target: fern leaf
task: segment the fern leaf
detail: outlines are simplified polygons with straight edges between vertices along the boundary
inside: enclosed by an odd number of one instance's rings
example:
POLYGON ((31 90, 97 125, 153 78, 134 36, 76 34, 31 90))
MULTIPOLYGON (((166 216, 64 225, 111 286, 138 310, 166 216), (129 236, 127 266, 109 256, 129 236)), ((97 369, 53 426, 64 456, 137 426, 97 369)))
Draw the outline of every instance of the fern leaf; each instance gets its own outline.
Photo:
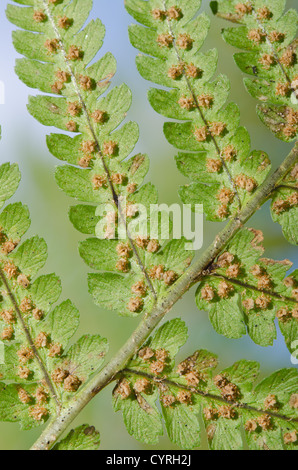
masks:
MULTIPOLYGON (((156 404, 158 393, 156 392, 145 398, 141 395, 132 400, 122 400, 115 389, 116 397, 114 400, 114 411, 122 411, 124 423, 129 434, 133 436, 136 439, 147 444, 154 445, 158 443, 159 438, 163 433, 162 420, 156 404)), ((120 385, 120 390, 124 387, 129 386, 125 379, 120 385)))
POLYGON ((100 445, 100 440, 99 433, 95 430, 93 426, 83 425, 78 427, 73 430, 61 441, 56 444, 53 449, 55 451, 77 451, 98 450, 100 445))
POLYGON ((51 134, 47 140, 48 148, 55 157, 68 164, 57 168, 56 180, 61 189, 68 195, 89 205, 77 205, 70 209, 70 220, 78 230, 93 237, 80 244, 80 253, 85 262, 98 273, 89 274, 89 289, 97 304, 108 309, 118 310, 122 315, 134 316, 145 310, 150 311, 158 296, 163 294, 188 267, 193 253, 184 250, 183 243, 166 242, 159 233, 152 240, 146 235, 140 236, 140 225, 138 209, 141 205, 147 209, 158 202, 156 189, 152 184, 142 184, 149 168, 148 156, 139 154, 130 158, 139 137, 138 125, 132 121, 121 125, 131 104, 131 92, 125 84, 116 87, 103 96, 108 89, 116 68, 115 58, 109 53, 90 66, 90 63, 102 46, 105 30, 100 20, 92 21, 80 31, 87 18, 92 2, 80 0, 73 2, 21 2, 30 6, 25 8, 9 5, 7 11, 8 20, 27 31, 18 30, 14 34, 14 44, 17 51, 27 57, 17 61, 16 72, 26 84, 48 94, 30 98, 28 109, 33 116, 45 125, 72 132, 76 135, 51 134), (126 197, 127 201, 126 208, 121 208, 119 202, 126 197), (118 242, 120 225, 125 233, 118 242), (111 209, 107 212, 106 207, 110 203, 111 209))
MULTIPOLYGON (((93 296, 96 303, 100 306, 118 311, 121 315, 137 315, 141 310, 150 311, 154 304, 154 299, 146 287, 140 269, 133 259, 130 261, 132 270, 126 274, 119 274, 115 268, 117 264, 117 251, 118 241, 109 241, 94 239, 90 239, 80 244, 80 251, 81 255, 88 265, 102 271, 110 271, 109 273, 89 274, 89 286, 90 292, 93 296), (132 292, 138 293, 138 290, 142 300, 139 309, 137 302, 134 306, 132 292)), ((184 247, 186 242, 185 239, 170 241, 156 253, 146 253, 143 259, 143 264, 150 274, 155 291, 159 297, 165 295, 168 289, 186 269, 189 265, 192 255, 190 252, 186 252, 184 247)))
POLYGON ((298 337, 297 299, 297 272, 287 273, 293 264, 288 260, 278 261, 260 257, 265 252, 261 244, 263 238, 261 232, 254 230, 244 229, 238 233, 211 267, 209 273, 201 283, 196 294, 198 308, 208 311, 211 323, 218 333, 231 338, 239 338, 247 332, 255 343, 262 346, 271 346, 276 338, 275 317, 279 319, 280 328, 284 336, 287 347, 293 352, 295 341, 298 337))
MULTIPOLYGON (((107 341, 98 335, 83 337, 69 348, 69 342, 77 329, 79 321, 79 313, 72 303, 68 300, 53 308, 61 293, 60 279, 54 274, 36 276, 47 260, 47 247, 44 240, 36 236, 20 243, 30 225, 30 218, 28 208, 20 203, 6 205, 0 214, 0 282, 1 286, 0 307, 0 336, 4 349, 4 363, 0 364, 1 381, 0 386, 0 420, 20 423, 22 429, 29 429, 42 424, 52 416, 58 415, 63 404, 70 400, 75 394, 102 364, 107 350, 107 341)), ((11 197, 17 188, 20 180, 19 166, 6 164, 0 165, 1 185, 1 202, 2 206, 11 197)), ((97 440, 86 436, 78 446, 88 445, 89 440, 94 447, 97 440)))
POLYGON ((1 165, 0 176, 0 209, 4 205, 5 201, 11 197, 15 192, 18 187, 20 180, 20 173, 16 164, 11 165, 10 163, 6 163, 1 165))
POLYGON ((298 209, 297 205, 298 201, 297 178, 298 165, 296 164, 284 179, 279 185, 274 192, 272 199, 271 213, 273 221, 279 223, 281 226, 285 237, 291 244, 298 245, 298 238, 296 229, 297 225, 298 209))
POLYGON ((129 433, 138 440, 155 445, 163 431, 161 425, 163 420, 169 437, 173 444, 186 449, 192 449, 200 446, 200 423, 199 416, 202 415, 207 434, 210 449, 219 450, 242 450, 246 444, 251 450, 276 450, 283 449, 294 450, 298 440, 297 390, 298 384, 297 369, 284 369, 276 372, 255 385, 259 372, 259 363, 243 360, 220 372, 216 371, 218 363, 215 355, 205 350, 199 350, 175 366, 175 357, 179 349, 187 340, 187 332, 184 322, 179 319, 175 319, 164 324, 147 342, 122 372, 121 377, 113 393, 114 407, 116 411, 122 410, 124 421, 129 433), (156 406, 158 395, 162 413, 162 417, 156 406))
POLYGON ((276 137, 284 141, 289 142, 297 138, 298 126, 298 83, 297 46, 297 11, 292 9, 284 13, 286 3, 284 0, 272 1, 266 0, 261 2, 255 1, 241 3, 235 0, 221 0, 210 2, 214 14, 242 25, 238 27, 226 28, 223 32, 223 37, 227 43, 246 52, 237 52, 234 56, 237 65, 244 73, 255 76, 252 78, 245 78, 244 82, 248 92, 262 103, 258 105, 258 114, 263 123, 274 133, 276 137))
POLYGON ((208 33, 209 19, 204 13, 192 19, 201 5, 200 1, 177 1, 173 7, 173 2, 164 0, 159 2, 126 0, 126 8, 133 17, 145 26, 132 25, 129 32, 132 45, 147 55, 138 55, 137 66, 140 73, 144 78, 171 89, 170 91, 156 88, 149 91, 149 100, 154 109, 165 117, 185 122, 167 122, 164 127, 164 133, 169 142, 183 152, 179 152, 177 159, 178 169, 191 180, 191 184, 180 188, 180 196, 183 202, 193 204, 204 204, 204 211, 208 220, 217 221, 225 220, 236 213, 238 209, 250 199, 257 188, 264 180, 270 170, 270 160, 264 152, 251 152, 249 135, 246 129, 239 126, 239 110, 235 103, 227 103, 230 86, 229 80, 223 74, 211 81, 216 70, 217 60, 217 52, 213 50, 205 53, 199 52, 208 33))

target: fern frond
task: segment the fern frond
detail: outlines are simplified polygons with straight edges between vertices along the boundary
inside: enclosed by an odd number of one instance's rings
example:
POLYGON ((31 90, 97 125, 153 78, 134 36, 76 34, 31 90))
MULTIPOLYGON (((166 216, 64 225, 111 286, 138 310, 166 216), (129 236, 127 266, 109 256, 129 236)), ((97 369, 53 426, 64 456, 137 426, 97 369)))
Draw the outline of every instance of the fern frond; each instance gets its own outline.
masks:
POLYGON ((298 336, 298 282, 297 271, 287 274, 292 265, 289 260, 277 261, 261 257, 264 252, 262 244, 263 238, 261 231, 244 229, 235 236, 233 240, 226 248, 225 252, 220 255, 210 268, 208 273, 200 285, 196 294, 198 307, 209 312, 210 321, 217 332, 230 338, 239 338, 247 332, 255 343, 262 346, 272 345, 277 336, 275 324, 275 318, 279 318, 279 325, 288 348, 292 353, 298 336))
MULTIPOLYGON (((97 369, 102 365, 107 349, 107 341, 98 335, 86 335, 76 343, 69 347, 69 341, 76 331, 79 323, 79 313, 69 299, 53 308, 61 293, 60 279, 54 274, 36 276, 47 260, 47 247, 44 240, 36 236, 20 243, 30 225, 29 209, 21 203, 6 205, 0 214, 0 283, 1 287, 0 306, 0 337, 4 347, 0 365, 0 421, 20 422, 22 429, 30 429, 47 421, 50 416, 57 416, 65 405, 83 386, 97 369)), ((20 177, 18 166, 6 163, 0 166, 1 207, 13 195, 19 185, 20 177)))
POLYGON ((264 181, 270 170, 270 162, 266 153, 257 151, 251 152, 250 139, 247 130, 239 125, 239 109, 235 103, 227 103, 230 86, 229 80, 223 74, 211 82, 217 66, 217 51, 213 50, 203 53, 199 52, 208 33, 210 19, 204 14, 194 17, 201 4, 200 0, 185 1, 181 0, 174 2, 167 0, 154 1, 126 0, 125 4, 128 11, 136 20, 146 26, 132 25, 129 32, 132 45, 147 55, 139 55, 136 61, 139 72, 146 79, 171 89, 171 92, 159 88, 149 90, 149 100, 154 109, 165 117, 186 122, 182 123, 168 122, 164 127, 165 136, 172 145, 186 152, 180 152, 177 158, 178 169, 193 182, 180 189, 180 197, 184 203, 204 204, 204 211, 208 219, 214 221, 222 221, 232 216, 250 200, 259 185, 264 181))
POLYGON ((262 103, 257 107, 259 116, 263 123, 274 133, 276 137, 284 141, 289 142, 297 138, 298 128, 298 96, 297 31, 297 22, 298 18, 297 11, 292 9, 284 13, 286 0, 255 0, 247 2, 240 2, 236 0, 220 0, 211 2, 212 11, 220 17, 241 24, 239 27, 227 28, 223 30, 223 37, 227 43, 246 51, 234 54, 235 62, 244 73, 254 76, 254 78, 245 78, 244 81, 247 91, 262 103))
MULTIPOLYGON (((297 11, 293 10, 284 11, 286 4, 285 0, 269 1, 257 1, 240 3, 236 1, 227 0, 211 1, 211 8, 214 14, 242 25, 237 27, 223 29, 223 37, 227 43, 246 51, 234 54, 235 62, 243 72, 254 76, 256 78, 245 78, 244 82, 248 92, 262 103, 257 107, 259 116, 264 123, 279 139, 289 142, 297 138, 298 128, 298 76, 297 53, 297 11)), ((285 238, 292 244, 298 244, 295 227, 297 218, 297 166, 295 166, 273 194, 271 214, 274 222, 278 222, 282 227, 285 238)))
POLYGON ((34 117, 44 124, 76 133, 75 137, 59 134, 52 134, 47 138, 48 147, 54 156, 69 164, 57 168, 56 175, 57 183, 65 193, 87 204, 74 206, 70 211, 70 220, 78 230, 93 237, 80 244, 80 253, 85 262, 99 273, 89 274, 89 289, 97 304, 106 308, 116 310, 123 315, 134 316, 145 310, 149 312, 156 301, 174 283, 190 264, 193 254, 184 250, 184 241, 166 243, 160 236, 153 240, 136 235, 139 229, 138 208, 141 204, 147 209, 158 202, 157 189, 151 184, 142 184, 149 167, 148 156, 139 154, 128 159, 139 137, 137 123, 129 122, 120 127, 131 104, 131 93, 126 84, 116 87, 103 97, 116 70, 115 58, 109 53, 93 64, 89 65, 102 45, 105 31, 100 20, 92 21, 82 30, 78 32, 87 19, 92 2, 84 0, 53 2, 37 0, 27 8, 8 5, 7 17, 16 25, 30 31, 15 31, 14 44, 18 52, 28 57, 17 61, 16 72, 27 85, 57 96, 44 95, 30 98, 29 110, 34 117), (118 241, 120 226, 126 230, 122 241, 118 241), (126 210, 121 207, 121 200, 127 199, 126 210), (105 209, 110 203, 110 212, 105 209), (116 237, 112 241, 114 228, 116 237))
POLYGON ((298 424, 297 401, 298 377, 296 369, 283 369, 262 380, 257 386, 253 385, 259 373, 259 363, 243 360, 220 372, 214 372, 218 365, 216 355, 204 350, 199 350, 175 366, 175 356, 188 337, 185 324, 178 318, 163 325, 148 341, 121 373, 118 383, 114 390, 114 406, 116 411, 121 410, 128 432, 138 440, 150 444, 157 444, 159 436, 163 433, 162 425, 163 421, 169 437, 173 444, 186 449, 192 449, 200 446, 200 425, 199 416, 202 412, 210 449, 219 450, 242 450, 245 443, 252 450, 274 450, 281 449, 295 450, 298 440, 298 424), (162 417, 157 406, 159 400, 162 411, 162 417))
MULTIPOLYGON (((207 34, 208 22, 204 14, 191 20, 189 7, 178 1, 174 8, 170 1, 150 2, 126 0, 127 9, 136 20, 149 27, 134 25, 130 28, 130 38, 133 45, 154 57, 138 56, 137 65, 141 75, 161 85, 175 87, 172 91, 153 89, 149 91, 149 99, 155 110, 170 118, 187 120, 187 124, 165 123, 165 134, 169 139, 180 139, 178 147, 193 152, 179 154, 177 160, 179 170, 195 182, 181 189, 182 202, 204 203, 204 211, 210 220, 219 220, 218 213, 224 205, 233 214, 238 208, 233 188, 229 187, 228 180, 220 159, 214 160, 219 145, 221 158, 225 152, 231 157, 226 162, 243 204, 247 203, 270 170, 270 164, 267 155, 261 152, 250 152, 250 140, 247 130, 239 127, 238 118, 228 105, 224 108, 227 99, 229 85, 227 79, 222 77, 214 82, 209 82, 217 66, 214 52, 203 55, 197 52, 207 34), (202 120, 220 122, 223 114, 233 127, 226 126, 223 135, 192 146, 195 131, 202 120), (188 47, 182 47, 182 38, 188 38, 188 47), (168 33, 170 39, 167 45, 161 43, 168 33), (205 103, 199 105, 199 95, 205 103), (199 72, 192 77, 190 70, 199 72), (186 100, 190 98, 189 105, 185 108, 186 100), (215 162, 220 163, 215 172, 215 162)), ((208 311, 211 323, 217 332, 231 338, 239 338, 247 332, 258 345, 269 346, 276 338, 275 317, 280 315, 280 324, 289 350, 298 336, 296 312, 297 306, 296 279, 290 291, 282 284, 287 271, 291 265, 262 261, 257 275, 253 276, 250 270, 258 264, 262 248, 253 246, 255 238, 253 231, 244 231, 237 235, 231 245, 231 260, 224 266, 225 270, 217 269, 216 261, 209 267, 197 293, 198 307, 208 311), (287 315, 281 314, 286 309, 287 315)), ((298 207, 293 198, 293 205, 286 208, 296 211, 298 207)), ((192 8, 200 6, 200 2, 191 2, 192 8)), ((220 259, 226 255, 222 253, 220 259)))

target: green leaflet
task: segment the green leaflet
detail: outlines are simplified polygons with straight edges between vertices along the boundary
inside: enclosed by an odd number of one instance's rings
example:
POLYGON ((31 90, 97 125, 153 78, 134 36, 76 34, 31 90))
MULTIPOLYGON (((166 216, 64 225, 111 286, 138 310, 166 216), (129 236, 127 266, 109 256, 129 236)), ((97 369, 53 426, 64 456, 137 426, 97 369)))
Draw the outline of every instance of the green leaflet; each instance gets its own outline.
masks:
POLYGON ((59 278, 54 274, 44 275, 40 276, 31 284, 30 289, 30 293, 33 301, 35 305, 37 305, 39 309, 48 313, 51 307, 59 298, 62 290, 61 286, 61 282, 59 278))
MULTIPOLYGON (((199 412, 199 407, 192 407, 190 412, 189 406, 182 403, 178 406, 170 407, 162 407, 162 410, 166 428, 169 439, 175 444, 184 449, 192 449, 200 446, 200 426, 195 411, 199 412)), ((173 396, 177 399, 178 392, 173 390, 173 396)))
MULTIPOLYGON (((7 9, 7 16, 11 22, 15 24, 19 27, 31 31, 40 32, 44 32, 44 22, 35 22, 33 18, 34 12, 34 8, 35 2, 34 1, 23 1, 25 2, 16 1, 16 3, 30 5, 31 7, 22 10, 22 15, 19 14, 19 7, 14 5, 8 4, 7 9)), ((65 15, 71 17, 74 15, 76 16, 76 23, 71 24, 68 30, 68 34, 69 36, 73 35, 79 31, 84 24, 87 19, 92 8, 92 0, 85 0, 83 4, 79 0, 75 0, 68 4, 64 10, 65 15)))
MULTIPOLYGON (((143 207, 149 212, 150 204, 158 204, 157 190, 152 184, 142 184, 149 168, 148 156, 140 154, 130 157, 139 138, 139 128, 133 121, 122 124, 131 105, 131 91, 124 83, 105 94, 116 71, 116 62, 111 53, 107 53, 95 63, 89 65, 103 44, 105 29, 100 20, 91 21, 82 29, 92 5, 91 1, 80 0, 59 2, 36 1, 24 3, 31 6, 25 9, 14 5, 7 6, 7 18, 23 30, 14 31, 14 44, 17 51, 26 57, 17 61, 16 72, 22 81, 30 87, 38 89, 47 94, 30 97, 28 108, 31 114, 44 125, 52 126, 75 135, 52 134, 47 137, 47 145, 52 154, 66 164, 56 169, 56 180, 59 186, 66 194, 87 205, 80 204, 71 208, 69 215, 74 226, 83 233, 97 238, 87 240, 80 245, 80 253, 88 265, 101 273, 92 273, 89 277, 89 289, 97 304, 106 308, 119 310, 121 314, 135 316, 145 309, 149 312, 157 295, 163 295, 168 287, 176 281, 189 265, 192 255, 179 244, 175 256, 176 243, 164 248, 164 239, 171 239, 158 232, 152 239, 141 230, 142 226, 150 227, 150 215, 143 216, 143 207), (130 235, 120 236, 120 225, 125 214, 130 235), (128 205, 117 213, 116 203, 126 199, 128 205), (102 263, 102 253, 107 250, 106 263, 102 263), (117 237, 122 239, 116 243, 117 237)), ((203 29, 198 29, 198 21, 185 26, 196 38, 197 44, 202 44, 209 22, 205 17, 203 29)), ((224 78, 220 78, 217 84, 221 101, 225 100, 227 84, 224 78)), ((213 51, 198 58, 202 63, 205 59, 211 71, 213 58, 217 54, 213 51)), ((185 25, 195 12, 193 5, 184 19, 185 25)), ((162 218, 157 224, 160 229, 166 224, 162 218)))
POLYGON ((122 400, 120 396, 116 393, 113 402, 115 412, 122 410, 124 423, 129 434, 139 441, 152 445, 157 445, 159 438, 163 433, 162 422, 159 412, 155 403, 159 395, 155 392, 154 394, 145 398, 140 394, 133 399, 122 400))
POLYGON ((88 205, 78 205, 70 207, 69 216, 71 222, 77 230, 84 234, 91 235, 95 233, 96 225, 100 221, 100 217, 96 215, 96 207, 88 205))
POLYGON ((128 11, 136 20, 146 26, 135 25, 131 26, 129 32, 132 45, 147 55, 139 55, 136 60, 139 72, 146 79, 172 89, 170 90, 150 89, 148 98, 155 111, 168 118, 187 122, 166 122, 164 128, 165 136, 172 145, 181 150, 177 158, 178 169, 191 180, 191 184, 180 188, 180 196, 184 204, 203 204, 207 219, 213 221, 225 220, 236 213, 240 205, 245 205, 257 188, 264 180, 270 170, 270 160, 264 152, 251 151, 249 135, 245 128, 239 127, 240 119, 238 107, 233 103, 227 104, 230 86, 229 80, 222 75, 211 81, 216 70, 217 60, 217 52, 213 50, 206 53, 199 52, 208 33, 209 19, 203 14, 193 18, 202 2, 187 2, 180 0, 174 4, 168 1, 144 1, 126 0, 125 4, 128 11))
POLYGON ((0 225, 2 229, 6 234, 7 238, 13 241, 19 241, 29 228, 30 224, 30 219, 29 212, 28 208, 20 203, 16 203, 8 206, 4 208, 0 215, 0 225))
POLYGON ((245 229, 238 233, 227 247, 225 252, 215 262, 212 271, 201 283, 196 294, 198 307, 209 312, 210 321, 217 332, 230 338, 239 338, 247 332, 254 342, 262 346, 272 345, 276 337, 275 318, 278 317, 280 328, 284 336, 288 348, 292 353, 298 336, 297 305, 297 272, 292 273, 286 277, 288 271, 292 265, 288 260, 282 261, 276 261, 260 257, 265 252, 261 244, 263 238, 261 232, 245 229))
POLYGON ((166 323, 156 331, 153 338, 145 345, 154 349, 160 349, 164 348, 168 351, 171 356, 176 356, 179 350, 186 342, 188 338, 188 334, 187 329, 184 323, 180 319, 176 319, 166 323))
MULTIPOLYGON (((150 14, 153 8, 163 8, 162 2, 158 0, 153 2, 145 2, 142 0, 126 0, 125 3, 126 8, 129 13, 134 19, 140 23, 150 27, 154 27, 156 23, 155 23, 154 19, 151 14, 150 14)), ((181 0, 180 3, 181 7, 184 7, 185 9, 185 13, 181 21, 185 24, 190 20, 191 20, 200 7, 202 2, 199 0, 192 0, 190 3, 189 0, 181 0), (185 8, 187 6, 187 9, 185 8)), ((172 1, 166 1, 166 6, 168 7, 172 6, 172 1)))
POLYGON ((108 350, 107 340, 97 335, 85 335, 73 345, 69 349, 66 357, 63 362, 63 367, 67 368, 71 368, 76 371, 76 373, 82 382, 86 382, 89 377, 100 367, 108 350))
POLYGON ((235 295, 232 299, 226 300, 225 299, 209 308, 210 310, 209 317, 212 325, 217 332, 217 333, 221 334, 230 338, 237 339, 242 337, 246 332, 244 315, 242 311, 241 304, 241 300, 239 296, 235 295))
POLYGON ((51 331, 51 338, 53 342, 61 345, 63 349, 65 349, 71 337, 73 336, 79 325, 79 313, 70 301, 65 301, 49 313, 47 316, 37 328, 37 332, 46 331, 44 332, 51 331))
POLYGON ((298 87, 297 78, 298 74, 297 55, 297 10, 290 10, 284 13, 286 2, 282 0, 255 0, 250 3, 250 7, 235 0, 220 0, 211 2, 211 8, 214 14, 226 19, 243 25, 236 28, 227 28, 223 30, 223 39, 233 46, 246 51, 234 54, 235 62, 244 73, 255 76, 252 78, 245 78, 244 83, 249 93, 261 102, 258 108, 258 115, 265 125, 280 139, 287 142, 294 140, 297 136, 298 128, 298 108, 297 93, 298 87))
MULTIPOLYGON (((107 341, 98 335, 83 337, 69 348, 69 341, 77 330, 79 322, 79 313, 69 299, 53 308, 61 294, 61 282, 55 274, 36 276, 47 260, 47 247, 44 240, 38 237, 30 238, 21 243, 21 239, 30 226, 30 218, 28 208, 20 203, 6 205, 0 215, 0 283, 1 287, 0 306, 0 338, 4 346, 4 364, 0 365, 0 377, 6 383, 0 383, 0 420, 20 423, 21 429, 29 429, 41 425, 57 412, 57 408, 73 396, 102 364, 107 350, 107 341)), ((20 175, 17 165, 3 164, 0 169, 3 180, 2 204, 11 196, 19 185, 20 175)), ((85 427, 82 431, 85 439, 78 438, 77 444, 72 443, 79 448, 89 445, 94 447, 99 440, 85 432, 85 427)))
MULTIPOLYGON (((72 138, 66 135, 52 134, 47 137, 48 148, 55 157, 71 164, 76 165, 78 161, 82 156, 80 149, 82 145, 83 139, 79 134, 76 138, 72 138)), ((117 153, 117 160, 124 160, 132 151, 139 137, 139 131, 136 123, 130 122, 122 126, 119 130, 115 131, 115 137, 116 135, 119 146, 117 153)), ((100 142, 104 143, 104 139, 100 142)))
POLYGON ((297 224, 298 211, 297 204, 297 200, 298 200, 296 184, 298 166, 297 163, 281 183, 279 187, 273 194, 272 200, 271 213, 273 221, 279 223, 281 226, 285 237, 291 244, 298 245, 297 230, 296 231, 297 224))
POLYGON ((296 229, 298 221, 298 206, 290 207, 292 206, 287 207, 287 202, 285 204, 286 211, 285 209, 280 212, 277 208, 280 203, 280 201, 287 201, 294 195, 296 198, 297 190, 283 189, 277 191, 273 199, 272 209, 271 213, 274 221, 279 223, 282 227, 285 238, 292 244, 296 245, 298 244, 297 233, 296 229))
MULTIPOLYGON (((147 287, 139 265, 132 256, 132 252, 130 252, 124 272, 119 273, 119 256, 117 251, 120 243, 116 240, 101 240, 94 238, 85 241, 80 244, 80 253, 85 262, 92 268, 104 273, 89 274, 89 291, 93 297, 96 304, 108 309, 117 310, 121 315, 132 316, 138 315, 141 310, 150 311, 155 303, 151 290, 147 287), (134 308, 134 299, 136 303, 134 308)), ((142 264, 151 277, 153 287, 159 297, 165 296, 168 288, 188 267, 194 253, 185 250, 186 239, 178 240, 173 240, 167 243, 156 253, 145 252, 142 256, 142 264)))
POLYGON ((69 434, 61 441, 56 444, 53 449, 55 451, 77 451, 98 450, 100 445, 100 436, 93 426, 86 425, 82 425, 69 432, 69 434))
POLYGON ((20 173, 17 165, 15 164, 11 165, 10 163, 6 163, 0 166, 0 208, 2 207, 6 200, 8 200, 15 192, 18 187, 20 180, 20 173))
POLYGON ((34 237, 34 238, 27 240, 10 256, 9 260, 13 263, 19 268, 20 272, 24 273, 28 277, 34 277, 38 272, 44 265, 46 261, 47 257, 47 248, 46 244, 44 240, 38 237, 34 237))
MULTIPOLYGON (((0 417, 1 421, 10 422, 19 422, 22 430, 29 430, 44 423, 46 416, 42 416, 39 420, 35 419, 29 414, 35 410, 33 404, 35 400, 35 396, 39 386, 33 385, 26 385, 25 387, 18 385, 5 385, 4 383, 0 383, 0 395, 1 399, 0 404, 0 417), (30 402, 23 404, 20 400, 20 393, 30 402), (31 401, 31 407, 29 404, 31 401)), ((40 411, 46 412, 48 418, 49 414, 55 413, 55 407, 52 401, 51 403, 47 403, 47 407, 40 411)))
POLYGON ((124 422, 129 433, 138 440, 150 444, 157 444, 159 437, 162 433, 162 419, 171 442, 184 449, 192 449, 200 446, 200 427, 199 416, 202 415, 207 434, 210 449, 219 450, 242 450, 246 444, 251 450, 271 450, 286 449, 293 450, 297 445, 298 418, 297 409, 297 396, 298 378, 296 369, 284 369, 276 372, 255 386, 255 382, 259 374, 259 363, 243 360, 220 372, 215 372, 217 365, 217 357, 207 351, 199 350, 175 366, 175 357, 179 349, 187 340, 187 332, 184 322, 179 319, 175 319, 164 324, 147 342, 122 372, 122 377, 113 391, 113 400, 115 411, 122 411, 124 422), (156 406, 158 399, 162 410, 162 416, 156 406))

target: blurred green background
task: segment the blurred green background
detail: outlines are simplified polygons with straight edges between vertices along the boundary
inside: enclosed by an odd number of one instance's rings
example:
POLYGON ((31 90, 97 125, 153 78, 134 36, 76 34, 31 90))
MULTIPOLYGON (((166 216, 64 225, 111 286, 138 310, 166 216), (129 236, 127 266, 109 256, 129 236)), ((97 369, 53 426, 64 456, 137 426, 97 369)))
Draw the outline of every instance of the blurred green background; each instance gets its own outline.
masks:
MULTIPOLYGON (((6 1, 2 0, 0 7, 0 80, 5 84, 5 104, 0 105, 0 124, 2 128, 2 139, 0 143, 0 162, 13 161, 20 165, 23 177, 19 190, 13 200, 21 200, 29 206, 33 222, 27 236, 38 234, 47 240, 49 251, 49 258, 43 273, 55 272, 62 278, 63 298, 71 298, 81 313, 81 325, 76 337, 88 332, 97 333, 108 338, 110 343, 109 357, 117 351, 137 325, 138 321, 119 317, 114 313, 97 308, 88 294, 86 276, 88 269, 79 256, 77 248, 78 240, 85 238, 74 230, 68 219, 68 207, 75 202, 59 190, 54 179, 55 166, 59 163, 49 154, 44 137, 53 130, 45 128, 31 117, 26 110, 28 95, 36 93, 20 82, 14 73, 14 63, 17 56, 11 42, 11 32, 14 28, 5 18, 6 1)), ((167 203, 179 202, 177 188, 186 181, 176 168, 174 158, 176 151, 166 140, 162 131, 164 119, 153 111, 147 100, 146 94, 151 85, 140 77, 135 66, 136 51, 129 43, 127 29, 132 20, 125 10, 123 0, 95 0, 92 16, 100 18, 107 28, 106 41, 96 60, 109 50, 114 54, 118 63, 118 72, 112 85, 124 82, 133 90, 133 104, 127 119, 137 121, 140 127, 140 139, 135 151, 150 154, 151 168, 147 178, 158 187, 161 201, 167 203)), ((257 346, 247 337, 240 340, 229 340, 216 334, 210 325, 207 314, 197 310, 192 289, 175 307, 168 317, 183 316, 190 330, 190 340, 179 356, 184 358, 198 348, 206 348, 218 354, 223 367, 243 358, 260 361, 262 374, 284 367, 292 367, 290 356, 279 333, 274 346, 265 349, 257 346)), ((230 99, 237 102, 241 109, 241 124, 247 127, 251 135, 253 148, 268 152, 275 169, 293 147, 277 140, 258 120, 255 110, 256 102, 244 89, 241 73, 234 63, 232 55, 235 51, 222 40, 220 32, 226 23, 213 17, 210 33, 204 46, 204 51, 214 47, 220 50, 218 72, 227 74, 232 82, 230 99)), ((101 433, 102 449, 143 449, 152 447, 141 445, 128 435, 123 424, 121 415, 113 412, 111 405, 111 385, 87 407, 76 420, 74 426, 86 422, 95 426, 101 433)), ((288 258, 297 263, 297 251, 283 239, 280 227, 271 221, 268 204, 254 216, 249 225, 264 231, 265 237, 266 257, 288 258)), ((28 449, 41 430, 21 432, 16 424, 0 424, 0 450, 28 449)), ((204 246, 208 245, 220 228, 221 224, 204 223, 204 246)), ((159 449, 173 449, 165 436, 159 443, 159 449)), ((209 1, 203 0, 201 11, 206 11, 211 18, 209 1)), ((292 0, 287 3, 288 8, 294 8, 297 0, 292 0)))

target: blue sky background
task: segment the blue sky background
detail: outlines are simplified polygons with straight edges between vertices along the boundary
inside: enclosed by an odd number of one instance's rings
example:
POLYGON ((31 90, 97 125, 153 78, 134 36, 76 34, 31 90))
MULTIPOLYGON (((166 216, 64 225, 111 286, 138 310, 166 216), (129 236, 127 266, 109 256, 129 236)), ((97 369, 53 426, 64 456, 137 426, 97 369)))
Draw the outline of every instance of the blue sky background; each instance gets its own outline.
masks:
MULTIPOLYGON (((32 225, 27 236, 38 234, 46 239, 49 247, 49 259, 44 272, 55 272, 62 278, 63 298, 71 298, 80 311, 82 318, 81 326, 76 338, 87 332, 98 333, 108 338, 111 345, 109 357, 121 346, 137 324, 137 320, 124 319, 111 312, 103 311, 95 307, 87 291, 86 275, 88 270, 78 255, 77 245, 79 240, 84 238, 74 230, 67 217, 68 207, 75 202, 59 190, 54 179, 55 166, 59 163, 48 152, 44 137, 53 130, 41 125, 30 116, 26 108, 29 94, 35 94, 35 90, 28 89, 14 74, 14 65, 17 54, 12 46, 11 33, 14 28, 5 18, 6 1, 1 0, 0 9, 0 80, 5 84, 5 104, 0 105, 0 124, 2 128, 2 139, 0 145, 0 162, 13 161, 20 165, 23 177, 19 190, 13 200, 21 200, 29 206, 32 218, 32 225)), ((127 119, 137 121, 140 127, 140 140, 134 152, 149 153, 151 161, 151 168, 147 179, 153 182, 158 188, 161 202, 169 203, 178 202, 177 188, 186 181, 176 168, 174 157, 177 152, 166 140, 162 131, 164 119, 153 111, 147 100, 146 94, 151 85, 139 76, 135 64, 136 51, 129 43, 127 29, 132 20, 125 10, 123 0, 95 0, 92 17, 100 17, 107 29, 105 44, 95 59, 96 60, 109 50, 114 54, 118 63, 118 72, 113 81, 113 86, 125 82, 133 91, 133 103, 127 119)), ((183 352, 184 357, 199 348, 208 349, 220 355, 223 367, 243 358, 260 361, 262 372, 269 372, 282 367, 291 367, 290 356, 280 335, 274 346, 265 349, 257 346, 247 337, 240 340, 229 340, 216 334, 210 325, 207 314, 196 309, 193 290, 174 307, 168 318, 182 315, 190 329, 190 340, 183 352)), ((247 126, 252 138, 252 148, 267 151, 275 169, 292 147, 279 141, 259 122, 255 111, 256 101, 245 92, 241 73, 232 59, 233 48, 225 44, 219 32, 227 23, 213 17, 211 30, 203 49, 207 50, 214 47, 220 49, 218 72, 227 74, 231 81, 231 99, 239 104, 241 111, 241 124, 247 126)), ((110 402, 111 387, 109 387, 86 408, 75 424, 87 422, 96 426, 102 433, 102 449, 137 449, 144 448, 126 433, 120 414, 114 414, 110 402)), ((248 225, 265 231, 266 256, 282 259, 287 258, 297 262, 297 251, 284 240, 280 227, 271 222, 268 203, 264 209, 253 217, 248 225)), ((20 432, 17 425, 0 424, 0 449, 13 449, 28 448, 40 431, 20 432)), ((222 224, 204 223, 205 247, 209 244, 222 224)), ((208 1, 203 1, 202 8, 211 17, 208 1)), ((165 437, 160 444, 161 449, 171 448, 165 437)), ((287 6, 293 8, 296 1, 288 1, 287 6)))

